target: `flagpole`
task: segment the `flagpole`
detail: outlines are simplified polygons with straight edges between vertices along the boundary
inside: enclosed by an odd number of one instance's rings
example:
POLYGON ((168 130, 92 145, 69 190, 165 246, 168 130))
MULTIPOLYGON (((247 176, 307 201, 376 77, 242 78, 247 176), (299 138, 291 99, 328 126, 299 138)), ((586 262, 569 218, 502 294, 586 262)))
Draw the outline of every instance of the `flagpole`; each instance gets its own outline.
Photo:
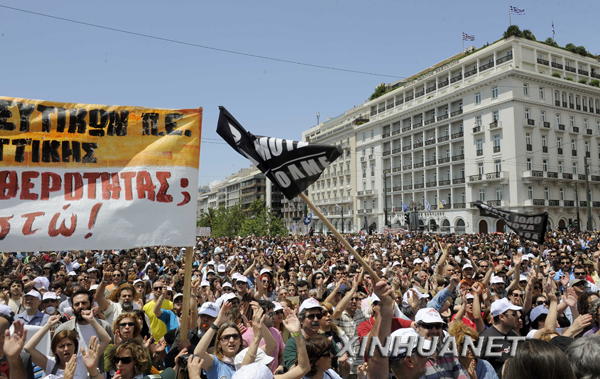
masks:
POLYGON ((462 51, 464 54, 465 49, 464 48, 464 32, 462 32, 462 37, 461 35, 462 39, 462 51))
POLYGON ((509 26, 513 25, 512 24, 511 21, 511 17, 510 4, 509 7, 509 26))
POLYGON ((313 211, 319 218, 342 244, 354 257, 359 264, 368 272, 374 281, 374 283, 378 282, 380 279, 378 275, 374 271, 362 258, 353 248, 349 243, 329 221, 321 212, 318 207, 315 206, 306 195, 302 192, 299 196, 313 211))

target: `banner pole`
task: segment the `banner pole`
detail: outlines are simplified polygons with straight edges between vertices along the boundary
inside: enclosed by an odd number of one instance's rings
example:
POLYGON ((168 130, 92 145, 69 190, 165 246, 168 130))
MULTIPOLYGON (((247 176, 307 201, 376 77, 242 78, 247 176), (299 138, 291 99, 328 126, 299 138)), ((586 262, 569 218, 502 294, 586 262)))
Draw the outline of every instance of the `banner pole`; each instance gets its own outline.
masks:
POLYGON ((186 248, 185 263, 185 274, 184 281, 183 298, 181 323, 180 334, 180 339, 187 340, 190 305, 191 279, 192 270, 193 262, 193 246, 186 248))
POLYGON ((320 211, 308 198, 302 191, 299 196, 313 211, 323 222, 328 228, 342 244, 354 257, 359 264, 370 274, 374 281, 374 283, 378 282, 380 279, 378 275, 374 271, 362 258, 353 248, 350 244, 339 232, 320 211))

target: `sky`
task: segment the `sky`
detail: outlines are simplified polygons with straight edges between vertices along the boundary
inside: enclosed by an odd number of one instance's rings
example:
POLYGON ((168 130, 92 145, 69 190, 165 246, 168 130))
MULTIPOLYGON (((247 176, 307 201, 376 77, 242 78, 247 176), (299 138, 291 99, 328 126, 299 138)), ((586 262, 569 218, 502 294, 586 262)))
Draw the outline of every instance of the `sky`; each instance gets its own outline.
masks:
POLYGON ((508 5, 525 9, 525 16, 512 15, 512 23, 532 31, 539 41, 552 36, 551 24, 554 20, 557 42, 561 46, 571 43, 585 46, 589 52, 600 54, 597 2, 535 1, 336 1, 164 1, 0 1, 0 96, 95 104, 140 106, 179 109, 203 107, 203 123, 199 178, 199 185, 209 184, 249 166, 249 162, 224 143, 216 131, 220 105, 225 106, 245 128, 255 134, 299 140, 302 132, 317 124, 316 113, 320 112, 322 122, 366 101, 379 83, 389 83, 412 75, 462 51, 462 32, 476 36, 475 41, 464 44, 478 47, 499 39, 509 25, 508 5), (145 37, 4 8, 8 7, 150 36, 145 37), (320 68, 224 52, 219 49, 332 68, 320 68))

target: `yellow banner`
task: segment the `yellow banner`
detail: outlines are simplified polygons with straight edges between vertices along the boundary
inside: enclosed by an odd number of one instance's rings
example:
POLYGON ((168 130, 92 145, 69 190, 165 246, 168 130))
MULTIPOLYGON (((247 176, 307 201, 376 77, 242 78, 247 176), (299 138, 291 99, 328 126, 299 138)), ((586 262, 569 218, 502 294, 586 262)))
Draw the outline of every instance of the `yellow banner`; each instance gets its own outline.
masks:
POLYGON ((54 168, 79 168, 171 166, 188 167, 198 169, 201 132, 202 108, 174 110, 134 107, 53 102, 6 97, 0 97, 0 166, 54 168))

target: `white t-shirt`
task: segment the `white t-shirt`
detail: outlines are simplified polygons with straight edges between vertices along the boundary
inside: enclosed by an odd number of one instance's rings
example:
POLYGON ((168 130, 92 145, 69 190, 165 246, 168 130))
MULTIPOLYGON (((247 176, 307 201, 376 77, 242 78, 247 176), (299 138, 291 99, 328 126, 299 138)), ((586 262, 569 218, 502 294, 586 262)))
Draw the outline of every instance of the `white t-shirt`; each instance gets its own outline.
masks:
POLYGON ((99 337, 94 329, 90 324, 86 325, 80 325, 76 323, 75 326, 75 330, 79 336, 79 347, 84 346, 87 352, 89 348, 89 342, 92 336, 96 336, 98 338, 98 342, 100 341, 99 337))
MULTIPOLYGON (((44 369, 44 379, 47 378, 49 379, 62 378, 64 377, 64 370, 58 369, 55 374, 52 375, 52 371, 55 365, 56 365, 56 361, 54 357, 47 357, 47 363, 44 369)), ((77 365, 75 370, 74 379, 83 379, 87 378, 88 374, 87 369, 84 364, 82 356, 78 354, 77 359, 77 365)))

